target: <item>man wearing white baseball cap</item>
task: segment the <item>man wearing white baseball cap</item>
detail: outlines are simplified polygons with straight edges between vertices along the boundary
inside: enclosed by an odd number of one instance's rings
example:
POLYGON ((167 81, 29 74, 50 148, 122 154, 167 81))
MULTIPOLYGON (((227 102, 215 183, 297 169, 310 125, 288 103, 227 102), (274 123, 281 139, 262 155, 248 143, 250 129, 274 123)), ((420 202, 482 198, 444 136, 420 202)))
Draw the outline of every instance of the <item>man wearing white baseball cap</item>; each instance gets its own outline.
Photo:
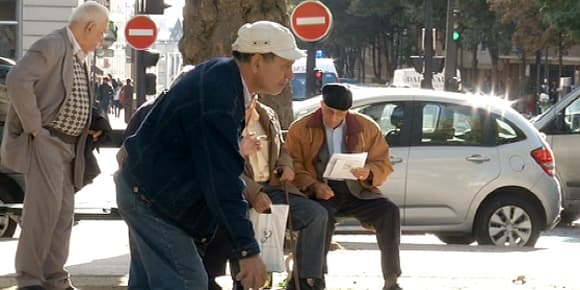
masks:
POLYGON ((128 225, 131 254, 129 289, 208 289, 208 279, 195 244, 204 244, 210 242, 219 224, 231 242, 233 258, 240 260, 240 271, 236 277, 246 289, 257 289, 263 286, 267 277, 264 264, 259 256, 260 249, 254 237, 251 223, 246 215, 248 206, 242 195, 245 186, 240 177, 244 168, 244 156, 256 152, 260 143, 256 135, 239 141, 244 126, 245 108, 249 105, 253 95, 260 93, 278 95, 293 77, 292 66, 294 60, 305 55, 297 47, 292 33, 280 24, 267 21, 259 21, 240 27, 236 41, 232 44, 233 58, 215 58, 197 65, 187 72, 151 105, 134 133, 130 134, 125 141, 119 170, 115 175, 119 212, 128 225))

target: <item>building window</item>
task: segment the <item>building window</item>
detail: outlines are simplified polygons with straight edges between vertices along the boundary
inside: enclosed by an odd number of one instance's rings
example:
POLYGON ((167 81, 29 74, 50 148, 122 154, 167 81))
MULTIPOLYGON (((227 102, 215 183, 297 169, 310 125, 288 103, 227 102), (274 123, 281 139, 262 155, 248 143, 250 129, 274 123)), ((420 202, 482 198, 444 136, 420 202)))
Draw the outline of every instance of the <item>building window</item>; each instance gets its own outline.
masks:
POLYGON ((9 58, 14 59, 16 58, 17 34, 18 19, 17 16, 17 0, 0 0, 0 56, 9 58))

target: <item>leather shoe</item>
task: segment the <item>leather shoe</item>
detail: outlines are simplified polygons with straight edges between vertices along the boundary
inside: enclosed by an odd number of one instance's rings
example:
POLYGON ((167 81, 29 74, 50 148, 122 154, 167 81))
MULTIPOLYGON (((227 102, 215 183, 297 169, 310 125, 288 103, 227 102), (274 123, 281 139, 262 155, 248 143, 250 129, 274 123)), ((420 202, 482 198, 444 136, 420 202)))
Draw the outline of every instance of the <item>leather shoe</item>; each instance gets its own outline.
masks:
POLYGON ((18 287, 17 290, 44 290, 46 289, 41 286, 37 285, 31 285, 33 286, 18 287))

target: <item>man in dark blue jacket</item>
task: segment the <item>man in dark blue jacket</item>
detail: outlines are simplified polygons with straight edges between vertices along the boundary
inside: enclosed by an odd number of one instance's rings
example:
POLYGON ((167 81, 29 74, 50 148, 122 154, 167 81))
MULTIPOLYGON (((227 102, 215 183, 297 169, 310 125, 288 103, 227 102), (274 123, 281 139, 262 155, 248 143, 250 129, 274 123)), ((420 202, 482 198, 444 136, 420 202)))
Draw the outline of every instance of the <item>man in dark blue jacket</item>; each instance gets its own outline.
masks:
POLYGON ((129 289, 207 289, 207 277, 194 242, 205 243, 212 239, 218 224, 225 230, 233 246, 233 256, 240 259, 240 271, 236 278, 247 289, 257 289, 264 285, 266 278, 265 266, 259 256, 259 248, 254 236, 251 223, 246 216, 247 204, 242 195, 245 186, 240 177, 244 167, 244 160, 240 154, 240 133, 244 126, 245 108, 255 93, 279 94, 293 77, 292 63, 305 54, 297 49, 293 35, 288 29, 274 22, 258 21, 241 27, 232 48, 234 58, 216 58, 201 64, 185 74, 151 109, 135 133, 127 138, 124 145, 127 155, 122 167, 116 175, 117 199, 120 213, 128 225, 131 251, 129 289))

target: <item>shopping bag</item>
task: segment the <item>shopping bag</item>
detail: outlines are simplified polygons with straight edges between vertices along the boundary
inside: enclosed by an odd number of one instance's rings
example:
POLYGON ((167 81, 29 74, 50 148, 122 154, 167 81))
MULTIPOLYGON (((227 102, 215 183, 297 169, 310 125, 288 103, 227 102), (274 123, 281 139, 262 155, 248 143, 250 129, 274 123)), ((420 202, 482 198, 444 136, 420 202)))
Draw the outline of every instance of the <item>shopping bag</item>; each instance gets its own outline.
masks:
POLYGON ((268 271, 273 272, 284 272, 285 270, 284 254, 283 250, 289 206, 284 204, 278 205, 271 205, 271 213, 259 213, 252 209, 250 211, 250 219, 252 222, 256 240, 258 241, 261 251, 260 255, 265 264, 268 271))

